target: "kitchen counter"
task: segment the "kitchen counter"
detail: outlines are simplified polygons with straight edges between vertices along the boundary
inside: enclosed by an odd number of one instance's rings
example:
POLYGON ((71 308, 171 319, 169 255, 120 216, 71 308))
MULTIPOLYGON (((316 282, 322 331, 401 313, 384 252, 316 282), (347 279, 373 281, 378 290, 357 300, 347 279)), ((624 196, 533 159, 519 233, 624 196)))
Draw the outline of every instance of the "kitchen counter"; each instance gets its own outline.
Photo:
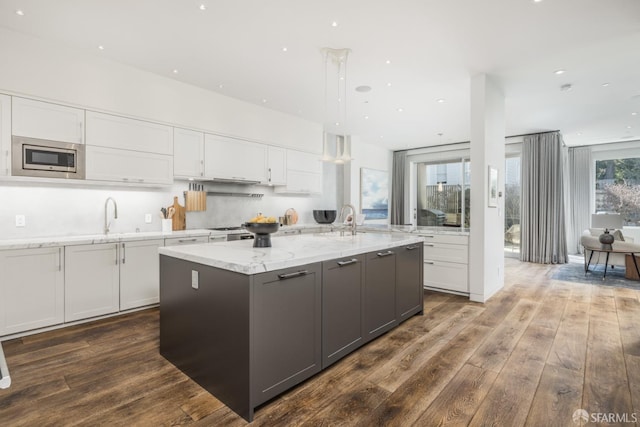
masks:
POLYGON ((119 233, 67 236, 58 236, 37 238, 11 239, 0 240, 0 250, 43 248, 48 247, 106 243, 114 243, 165 238, 193 237, 215 235, 225 235, 229 233, 225 231, 214 231, 203 229, 188 230, 174 231, 166 233, 160 232, 141 232, 119 233))
POLYGON ((249 275, 297 266, 304 264, 322 261, 359 254, 366 252, 383 250, 399 246, 422 242, 423 238, 417 235, 388 233, 365 233, 354 236, 346 233, 342 237, 338 231, 314 234, 290 236, 285 239, 272 239, 272 248, 252 248, 253 240, 226 242, 218 242, 177 247, 164 247, 159 249, 160 254, 213 267, 249 275))

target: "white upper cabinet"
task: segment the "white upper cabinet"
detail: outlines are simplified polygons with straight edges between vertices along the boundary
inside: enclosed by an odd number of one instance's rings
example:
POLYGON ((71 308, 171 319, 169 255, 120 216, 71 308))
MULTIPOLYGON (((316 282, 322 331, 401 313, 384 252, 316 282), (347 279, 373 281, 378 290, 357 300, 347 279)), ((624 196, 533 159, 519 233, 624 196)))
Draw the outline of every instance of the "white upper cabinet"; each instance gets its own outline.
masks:
POLYGON ((205 177, 211 179, 216 179, 238 181, 248 181, 266 183, 268 179, 267 176, 267 146, 242 140, 235 139, 208 134, 205 134, 205 177))
POLYGON ((87 111, 87 118, 86 141, 88 145, 168 155, 173 155, 173 128, 165 125, 100 113, 87 111))
POLYGON ((11 98, 6 95, 0 95, 0 176, 6 176, 10 174, 11 160, 11 98))
POLYGON ((295 150, 287 150, 287 169, 307 172, 311 173, 322 174, 322 162, 319 155, 295 150))
POLYGON ((267 168, 268 175, 268 185, 286 185, 286 150, 282 148, 268 146, 268 170, 267 168))
POLYGON ((180 128, 174 128, 174 146, 173 150, 174 156, 174 177, 179 178, 204 178, 204 133, 180 128))
POLYGON ((141 184, 173 184, 173 156, 116 149, 89 145, 86 150, 86 179, 91 180, 112 181, 141 184))
POLYGON ((273 190, 277 193, 310 194, 322 194, 322 163, 319 155, 293 150, 286 150, 286 185, 283 187, 278 187, 273 190))
POLYGON ((44 102, 16 97, 12 97, 12 135, 74 143, 84 143, 85 139, 84 124, 85 110, 44 102))

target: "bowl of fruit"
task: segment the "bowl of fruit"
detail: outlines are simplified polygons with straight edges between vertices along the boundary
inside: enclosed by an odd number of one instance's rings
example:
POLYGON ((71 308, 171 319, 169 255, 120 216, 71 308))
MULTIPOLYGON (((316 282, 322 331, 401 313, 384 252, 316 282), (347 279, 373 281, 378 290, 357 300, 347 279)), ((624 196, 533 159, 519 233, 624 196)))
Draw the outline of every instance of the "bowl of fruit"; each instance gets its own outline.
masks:
POLYGON ((255 237, 253 247, 271 247, 270 234, 276 232, 280 228, 280 224, 277 222, 275 217, 265 217, 260 213, 242 225, 246 230, 255 234, 255 237))

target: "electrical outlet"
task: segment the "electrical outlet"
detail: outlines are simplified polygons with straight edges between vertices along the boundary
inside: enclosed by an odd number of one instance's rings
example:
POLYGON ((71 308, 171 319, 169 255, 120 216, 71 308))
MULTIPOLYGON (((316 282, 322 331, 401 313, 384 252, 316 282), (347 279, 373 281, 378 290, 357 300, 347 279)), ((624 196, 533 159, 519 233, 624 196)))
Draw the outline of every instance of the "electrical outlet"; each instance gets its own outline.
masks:
POLYGON ((145 215, 145 222, 146 224, 150 224, 152 221, 152 214, 148 213, 146 214, 145 215))
POLYGON ((19 214, 15 216, 15 226, 18 227, 25 227, 26 223, 26 220, 25 215, 19 214))
POLYGON ((199 279, 198 271, 192 270, 191 278, 192 280, 192 288, 194 289, 198 289, 199 287, 198 279, 199 279))

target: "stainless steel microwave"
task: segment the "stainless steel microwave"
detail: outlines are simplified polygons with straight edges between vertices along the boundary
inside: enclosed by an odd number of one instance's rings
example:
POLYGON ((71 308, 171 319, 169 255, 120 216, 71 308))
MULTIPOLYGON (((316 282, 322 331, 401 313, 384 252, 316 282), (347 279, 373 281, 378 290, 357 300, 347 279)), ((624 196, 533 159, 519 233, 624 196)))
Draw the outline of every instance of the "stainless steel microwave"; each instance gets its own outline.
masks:
POLYGON ((84 144, 78 144, 47 140, 17 136, 12 136, 12 175, 17 176, 46 177, 50 178, 85 179, 85 148, 84 144))

